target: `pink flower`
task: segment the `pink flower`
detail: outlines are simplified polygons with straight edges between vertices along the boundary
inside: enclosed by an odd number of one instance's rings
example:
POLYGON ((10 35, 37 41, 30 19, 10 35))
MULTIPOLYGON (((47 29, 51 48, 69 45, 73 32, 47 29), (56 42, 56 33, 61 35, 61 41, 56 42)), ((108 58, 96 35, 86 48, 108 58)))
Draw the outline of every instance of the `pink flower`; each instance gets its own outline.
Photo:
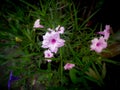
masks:
POLYGON ((54 30, 50 28, 46 29, 51 32, 54 31, 54 30))
POLYGON ((107 43, 103 37, 102 35, 99 39, 97 38, 95 38, 91 41, 92 43, 90 47, 92 51, 93 50, 96 51, 98 53, 103 52, 101 51, 107 47, 107 43))
POLYGON ((58 27, 57 26, 55 30, 60 33, 63 34, 65 29, 65 28, 60 26, 59 24, 58 27))
POLYGON ((55 29, 56 30, 49 28, 48 27, 48 31, 52 32, 53 31, 57 32, 61 34, 63 34, 65 29, 65 28, 60 26, 59 24, 55 29))
POLYGON ((73 68, 74 66, 75 68, 75 64, 67 63, 64 67, 65 70, 69 70, 73 68))
POLYGON ((45 48, 51 49, 49 50, 52 52, 57 53, 59 47, 65 46, 64 45, 65 40, 64 40, 60 38, 60 34, 54 31, 50 31, 52 32, 47 32, 43 37, 42 47, 45 48))
POLYGON ((106 25, 104 31, 97 32, 99 33, 98 34, 104 35, 105 40, 109 40, 108 39, 110 35, 110 25, 106 25))
POLYGON ((45 50, 44 53, 45 58, 52 58, 53 57, 53 53, 48 49, 49 50, 45 50))
POLYGON ((44 26, 40 24, 40 19, 37 19, 34 24, 33 28, 44 28, 44 26))

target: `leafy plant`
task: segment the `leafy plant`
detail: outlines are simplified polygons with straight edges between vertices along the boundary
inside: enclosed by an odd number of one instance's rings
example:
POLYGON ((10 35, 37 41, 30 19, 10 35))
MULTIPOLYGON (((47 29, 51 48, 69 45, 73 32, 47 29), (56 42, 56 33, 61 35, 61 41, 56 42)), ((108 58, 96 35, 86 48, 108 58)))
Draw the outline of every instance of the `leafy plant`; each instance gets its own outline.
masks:
MULTIPOLYGON (((98 23, 92 28, 87 25, 91 18, 97 13, 99 9, 92 14, 81 22, 82 17, 78 17, 79 11, 72 1, 72 0, 67 1, 65 0, 47 0, 49 1, 41 0, 38 2, 38 6, 32 5, 24 0, 20 0, 21 3, 27 7, 20 7, 13 4, 13 7, 15 7, 15 11, 8 11, 3 16, 6 22, 4 22, 8 27, 1 27, 3 32, 0 32, 1 37, 0 46, 4 48, 1 49, 0 58, 3 58, 0 62, 1 66, 6 68, 5 76, 8 76, 10 71, 12 70, 14 74, 20 78, 16 83, 15 85, 11 85, 11 87, 16 88, 26 88, 30 90, 37 85, 42 85, 47 90, 51 90, 51 88, 60 89, 72 89, 76 90, 80 89, 85 90, 90 90, 91 87, 89 82, 93 82, 100 86, 104 85, 104 79, 106 75, 106 63, 112 62, 116 64, 117 62, 107 59, 101 56, 101 52, 109 51, 105 48, 101 49, 100 53, 90 50, 91 40, 98 37, 102 35, 95 34, 96 30, 101 24, 98 23), (49 50, 46 53, 45 50, 49 50)), ((106 39, 104 42, 109 44, 109 38, 108 41, 106 39)), ((8 77, 5 81, 7 82, 8 77)), ((92 49, 95 50, 97 49, 92 49)))

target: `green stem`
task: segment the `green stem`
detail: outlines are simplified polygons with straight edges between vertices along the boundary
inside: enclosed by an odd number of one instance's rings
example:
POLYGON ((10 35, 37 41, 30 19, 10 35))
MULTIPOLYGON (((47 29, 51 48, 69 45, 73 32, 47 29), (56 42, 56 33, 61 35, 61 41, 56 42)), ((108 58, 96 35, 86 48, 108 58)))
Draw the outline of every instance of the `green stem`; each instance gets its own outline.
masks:
POLYGON ((60 48, 60 61, 61 59, 60 64, 60 72, 61 76, 60 74, 61 78, 60 76, 61 80, 61 84, 62 86, 62 82, 63 70, 63 63, 62 54, 62 50, 60 48))
POLYGON ((51 71, 51 62, 48 62, 48 71, 51 71))
POLYGON ((96 74, 97 75, 99 79, 98 83, 101 87, 102 84, 104 84, 103 80, 96 67, 95 66, 94 62, 92 65, 94 70, 95 70, 96 74))

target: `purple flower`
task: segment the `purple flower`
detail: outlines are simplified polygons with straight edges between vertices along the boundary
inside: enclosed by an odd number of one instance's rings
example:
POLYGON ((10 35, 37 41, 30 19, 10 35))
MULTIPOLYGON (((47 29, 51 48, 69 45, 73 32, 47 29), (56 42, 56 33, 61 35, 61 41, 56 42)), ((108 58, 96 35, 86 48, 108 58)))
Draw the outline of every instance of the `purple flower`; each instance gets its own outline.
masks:
POLYGON ((65 70, 69 70, 73 68, 74 66, 75 68, 75 64, 67 63, 64 67, 65 70))
POLYGON ((17 80, 21 78, 14 76, 13 77, 13 72, 11 71, 9 76, 8 85, 8 89, 10 89, 11 83, 12 83, 17 80))
POLYGON ((96 32, 99 34, 103 35, 105 40, 109 40, 108 39, 110 35, 110 25, 106 25, 104 31, 96 32))
POLYGON ((61 34, 63 34, 65 29, 63 26, 58 25, 55 29, 56 30, 49 28, 48 27, 48 31, 52 32, 53 31, 57 32, 61 34))
POLYGON ((45 48, 51 49, 49 50, 52 52, 57 53, 58 49, 59 48, 63 46, 64 46, 64 42, 66 41, 60 38, 60 34, 58 32, 52 31, 51 32, 47 32, 43 37, 42 47, 45 48))
POLYGON ((44 26, 40 24, 40 19, 37 19, 34 23, 33 29, 34 28, 44 28, 44 26))
POLYGON ((52 58, 53 56, 53 54, 49 49, 44 51, 45 58, 52 58))
POLYGON ((61 34, 63 34, 65 29, 65 28, 60 26, 59 24, 57 28, 56 26, 56 30, 55 28, 56 32, 57 32, 61 34))
POLYGON ((51 32, 55 30, 54 29, 48 28, 47 30, 51 32))
POLYGON ((91 41, 92 43, 90 47, 92 51, 93 50, 96 51, 98 53, 103 52, 101 51, 107 47, 107 43, 103 37, 102 35, 99 39, 97 38, 95 38, 91 41))

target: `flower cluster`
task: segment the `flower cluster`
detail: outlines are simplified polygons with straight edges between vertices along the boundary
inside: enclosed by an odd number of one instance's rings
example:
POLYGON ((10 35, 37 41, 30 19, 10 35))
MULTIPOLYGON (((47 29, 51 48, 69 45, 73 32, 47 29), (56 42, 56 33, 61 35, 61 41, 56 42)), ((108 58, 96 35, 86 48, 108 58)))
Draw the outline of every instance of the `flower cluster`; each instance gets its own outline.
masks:
MULTIPOLYGON (((45 48, 47 49, 44 51, 44 56, 46 61, 47 60, 49 62, 53 61, 50 59, 55 56, 53 55, 56 54, 59 48, 63 46, 64 46, 65 40, 63 39, 61 39, 60 34, 63 34, 65 29, 63 26, 58 25, 55 29, 48 28, 48 30, 44 36, 43 34, 43 37, 42 46, 40 47, 45 48)), ((37 19, 34 24, 33 28, 44 28, 44 26, 40 24, 40 19, 37 19)), ((64 66, 65 71, 66 70, 69 70, 75 66, 74 64, 68 63, 64 66)))
POLYGON ((42 47, 41 45, 42 48, 46 48, 48 49, 44 51, 44 55, 46 59, 46 60, 51 61, 51 60, 49 59, 53 57, 56 52, 57 54, 58 49, 63 46, 64 46, 65 40, 60 38, 60 34, 63 34, 64 32, 64 27, 60 27, 60 24, 58 27, 57 26, 55 30, 48 28, 48 33, 47 31, 45 35, 43 35, 42 47))
POLYGON ((107 41, 110 35, 110 25, 106 25, 104 31, 97 32, 97 34, 103 35, 99 37, 101 38, 95 38, 91 41, 92 43, 90 47, 92 51, 93 50, 97 52, 97 53, 101 53, 103 49, 105 49, 107 46, 107 41))

